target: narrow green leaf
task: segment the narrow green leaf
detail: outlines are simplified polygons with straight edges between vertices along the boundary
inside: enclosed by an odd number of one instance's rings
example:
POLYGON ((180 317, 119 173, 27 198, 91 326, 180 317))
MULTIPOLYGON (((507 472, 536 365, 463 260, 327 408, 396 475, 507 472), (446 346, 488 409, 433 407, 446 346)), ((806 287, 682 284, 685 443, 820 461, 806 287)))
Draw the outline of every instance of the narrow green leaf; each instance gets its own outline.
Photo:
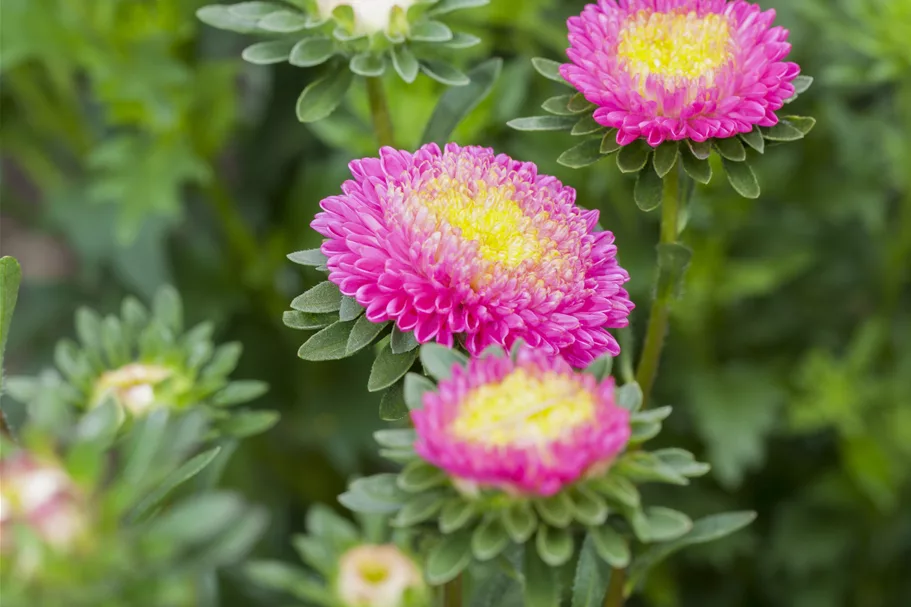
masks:
POLYGON ((616 158, 618 167, 623 173, 636 173, 642 170, 648 162, 651 153, 651 149, 644 140, 638 139, 630 144, 622 147, 621 148, 616 158))
POLYGON ((322 266, 326 264, 328 259, 321 251, 318 247, 315 249, 303 250, 291 253, 286 256, 291 261, 297 264, 307 266, 322 266))
POLYGON ((649 164, 645 164, 645 166, 639 171, 634 189, 634 200, 641 211, 648 212, 652 211, 661 205, 663 194, 663 181, 649 164))
POLYGON ((501 521, 498 517, 490 517, 477 526, 472 534, 471 545, 472 552, 477 560, 482 561, 487 561, 497 556, 505 549, 509 542, 509 536, 501 521))
POLYGON ((567 150, 561 154, 557 160, 558 163, 569 168, 581 168, 595 163, 604 158, 600 151, 601 143, 601 139, 589 139, 567 150))
POLYGON ((450 40, 440 43, 436 43, 441 47, 449 49, 461 49, 470 48, 477 45, 482 41, 479 37, 463 32, 453 32, 453 36, 450 40))
POLYGON ((611 527, 607 525, 589 528, 588 538, 590 538, 599 557, 613 567, 618 568, 624 568, 629 565, 631 558, 631 554, 627 541, 615 530, 611 527))
POLYGON ((449 534, 461 529, 477 516, 478 512, 478 506, 476 502, 466 500, 460 497, 456 497, 449 500, 444 506, 441 512, 439 520, 439 528, 442 533, 449 534))
POLYGON ((336 109, 343 99, 353 79, 353 73, 347 69, 340 69, 336 66, 330 66, 325 75, 311 83, 303 90, 297 101, 296 111, 299 121, 306 123, 320 120, 328 116, 336 109))
POLYGON ((232 13, 228 6, 220 5, 211 5, 199 8, 196 12, 196 15, 202 22, 219 29, 241 33, 253 33, 259 31, 257 24, 258 18, 254 18, 246 17, 232 13))
POLYGON ((416 42, 444 42, 452 39, 453 34, 450 28, 440 21, 427 20, 415 24, 411 26, 408 38, 416 42))
POLYGON ((183 308, 181 299, 176 289, 172 286, 166 285, 157 290, 152 304, 153 316, 161 325, 172 331, 174 335, 180 334, 183 329, 183 308))
MULTIPOLYGON (((291 50, 288 59, 292 65, 300 67, 311 67, 323 64, 327 61, 335 54, 336 50, 335 41, 329 38, 315 37, 301 39, 291 50)), ((321 265, 326 261, 323 255, 323 262, 314 264, 292 260, 305 265, 321 265)))
POLYGON ((342 549, 360 540, 360 535, 356 526, 346 518, 337 513, 327 505, 319 503, 315 503, 308 508, 306 516, 306 527, 309 533, 319 536, 330 541, 337 547, 342 549))
POLYGON ((444 14, 458 10, 483 6, 488 4, 490 0, 441 0, 428 10, 428 14, 434 16, 444 14))
POLYGON ((657 252, 659 272, 657 284, 657 292, 663 296, 667 295, 675 297, 679 297, 682 291, 686 272, 692 258, 692 251, 684 245, 676 243, 661 243, 656 246, 657 252))
POLYGON ((664 463, 672 468, 682 475, 689 477, 697 477, 705 474, 712 468, 709 464, 696 461, 694 455, 688 451, 677 448, 667 448, 651 452, 660 459, 664 463))
POLYGON ((799 140, 804 138, 804 133, 788 120, 782 119, 775 126, 768 128, 762 130, 762 134, 765 139, 778 142, 790 142, 799 140))
POLYGON ((387 390, 383 395, 380 403, 379 410, 380 419, 387 421, 396 421, 406 417, 409 411, 404 400, 404 382, 399 381, 387 390))
POLYGON ((618 474, 622 474, 635 482, 647 482, 651 481, 682 485, 688 485, 689 481, 675 470, 665 464, 657 457, 650 453, 639 451, 625 453, 615 464, 614 469, 618 474))
POLYGON ((446 536, 429 551, 425 567, 425 575, 430 585, 441 585, 453 579, 466 568, 471 559, 470 539, 471 535, 466 532, 459 532, 446 536))
POLYGON ((389 321, 381 323, 375 323, 369 320, 366 315, 362 315, 356 321, 353 326, 347 339, 345 348, 346 356, 351 355, 361 350, 371 344, 378 335, 390 324, 389 321))
POLYGON ((394 527, 405 528, 420 524, 434 517, 440 510, 445 499, 436 493, 428 493, 413 497, 399 510, 391 522, 394 527))
POLYGON ((231 382, 214 396, 212 401, 215 406, 226 407, 248 402, 260 397, 268 391, 268 383, 257 380, 238 380, 231 382))
POLYGON ((413 52, 406 46, 401 44, 393 46, 391 53, 392 63, 394 68, 400 77, 407 83, 413 83, 417 77, 419 70, 419 63, 413 52))
POLYGON ((306 313, 292 310, 283 312, 283 323, 290 328, 300 330, 307 330, 320 329, 328 326, 339 320, 338 314, 334 313, 316 314, 306 313))
POLYGON ((567 94, 549 98, 541 106, 544 110, 552 114, 564 116, 571 116, 579 112, 570 110, 568 106, 570 102, 574 97, 572 94, 567 94))
POLYGON ((271 32, 282 33, 292 33, 306 28, 308 23, 307 15, 290 10, 279 10, 271 13, 259 20, 257 24, 260 28, 271 32))
MULTIPOLYGON (((16 258, 5 256, 0 259, 0 373, 2 373, 2 366, 3 356, 8 338, 14 310, 17 302, 19 289, 21 281, 21 268, 16 258)), ((2 382, 2 376, 0 376, 0 382, 2 382)))
POLYGON ((655 150, 653 161, 654 168, 659 177, 663 179, 675 166, 678 158, 678 143, 675 141, 666 141, 655 150))
POLYGON ((141 501, 137 505, 131 512, 128 518, 133 522, 140 519, 179 486, 194 477, 213 461, 220 451, 222 447, 216 446, 193 457, 185 462, 176 470, 169 474, 161 484, 141 501))
POLYGON ((506 124, 515 130, 524 131, 571 131, 577 120, 574 116, 535 116, 513 119, 506 124))
POLYGON ((714 146, 722 157, 730 161, 737 162, 742 162, 746 160, 746 150, 738 137, 727 137, 729 138, 712 139, 714 146))
POLYGON ((283 4, 275 2, 261 1, 246 1, 228 6, 228 10, 233 14, 243 17, 260 18, 267 16, 272 13, 286 8, 283 4))
POLYGON ((433 79, 443 84, 450 86, 465 86, 471 82, 468 76, 447 62, 438 60, 425 60, 420 63, 421 70, 427 75, 433 79))
POLYGON ((378 444, 384 447, 395 448, 411 448, 415 442, 416 434, 413 429, 406 429, 392 429, 378 430, 373 435, 378 444))
POLYGON ((420 493, 445 484, 448 478, 444 472, 422 460, 418 460, 406 466, 397 477, 397 486, 404 491, 411 493, 420 493))
POLYGON ((601 607, 606 591, 610 573, 604 562, 597 554, 592 537, 588 536, 584 541, 579 556, 576 567, 573 586, 571 607, 601 607))
POLYGON ((349 68, 356 74, 366 77, 375 77, 380 76, 385 72, 386 62, 384 57, 367 51, 354 55, 349 62, 349 68))
POLYGON ((234 413, 232 416, 224 420, 219 423, 219 430, 224 434, 238 438, 242 438, 262 433, 274 426, 280 420, 280 415, 277 411, 263 410, 255 411, 243 411, 234 413))
POLYGON ((764 153, 765 145, 765 140, 758 127, 747 133, 740 134, 740 138, 749 146, 761 154, 764 153))
POLYGON ((342 295, 337 287, 334 283, 327 281, 318 284, 302 294, 296 297, 291 303, 291 307, 296 310, 309 313, 322 313, 337 312, 340 308, 342 299, 342 295))
POLYGON ((355 321, 343 322, 339 321, 325 328, 311 336, 298 350, 298 356, 304 360, 313 361, 338 360, 348 356, 347 346, 355 321))
POLYGON ((733 162, 723 158, 723 164, 728 180, 737 193, 746 198, 751 199, 755 199, 759 197, 760 193, 760 186, 751 166, 746 162, 733 162))
POLYGON ((266 65, 284 62, 289 58, 291 50, 294 45, 294 41, 282 40, 276 40, 256 43, 247 47, 243 50, 241 55, 244 60, 250 63, 258 65, 266 65))
POLYGON ((463 366, 467 365, 467 359, 464 355, 453 349, 434 343, 426 343, 420 349, 420 358, 422 363, 428 374, 438 381, 449 378, 451 374, 452 367, 457 364, 463 366))
POLYGON ((603 495, 613 503, 630 508, 638 508, 640 504, 640 496, 637 488, 631 481, 619 475, 611 474, 611 475, 596 479, 590 482, 589 487, 603 495))
POLYGON ((533 549, 529 546, 524 552, 524 562, 523 566, 524 580, 524 607, 558 607, 560 602, 560 592, 556 569, 546 564, 541 558, 537 550, 533 549))
POLYGON ((546 78, 562 84, 569 85, 561 75, 559 70, 561 63, 551 60, 538 57, 534 57, 531 61, 534 68, 537 72, 546 78))
POLYGON ((603 130, 605 127, 594 120, 593 115, 587 115, 578 119, 577 123, 573 127, 571 134, 575 136, 589 135, 603 130))
POLYGON ((443 93, 425 129, 422 141, 427 142, 435 142, 441 145, 449 141, 452 133, 455 129, 490 93, 500 74, 503 62, 501 58, 493 58, 478 65, 468 72, 469 83, 464 86, 452 88, 443 93))
POLYGON ((339 502, 348 509, 356 512, 375 513, 387 513, 396 512, 407 500, 407 495, 397 485, 397 475, 392 473, 385 473, 358 479, 350 483, 349 490, 338 497, 339 502))
POLYGON ((393 353, 388 343, 379 353, 373 363, 368 383, 368 391, 374 392, 382 390, 394 384, 406 374, 418 356, 418 351, 405 352, 401 354, 393 353))
POLYGON ((417 410, 423 408, 423 395, 427 392, 435 391, 436 387, 432 381, 422 375, 415 373, 409 373, 405 375, 404 386, 404 394, 405 402, 410 411, 417 410))
POLYGON ((263 561, 251 562, 245 566, 245 574, 254 584, 263 587, 285 592, 301 600, 318 604, 331 604, 335 599, 333 593, 324 583, 305 571, 282 561, 263 561))

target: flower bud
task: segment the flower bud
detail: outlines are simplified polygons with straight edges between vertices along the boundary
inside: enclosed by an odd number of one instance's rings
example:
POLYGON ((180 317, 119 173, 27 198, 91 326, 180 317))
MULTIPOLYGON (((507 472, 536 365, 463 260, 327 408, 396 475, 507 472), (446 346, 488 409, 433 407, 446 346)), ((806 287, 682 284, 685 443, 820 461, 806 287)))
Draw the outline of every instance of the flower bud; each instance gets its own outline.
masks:
POLYGON ((380 32, 389 32, 392 21, 393 10, 398 7, 405 11, 418 0, 317 0, 319 15, 324 18, 330 17, 334 9, 339 6, 348 6, 352 9, 354 16, 354 33, 368 36, 380 32))
POLYGON ((337 586, 337 593, 344 607, 420 607, 424 605, 426 597, 426 589, 420 571, 414 561, 393 544, 385 545, 360 545, 346 552, 340 559, 337 586))

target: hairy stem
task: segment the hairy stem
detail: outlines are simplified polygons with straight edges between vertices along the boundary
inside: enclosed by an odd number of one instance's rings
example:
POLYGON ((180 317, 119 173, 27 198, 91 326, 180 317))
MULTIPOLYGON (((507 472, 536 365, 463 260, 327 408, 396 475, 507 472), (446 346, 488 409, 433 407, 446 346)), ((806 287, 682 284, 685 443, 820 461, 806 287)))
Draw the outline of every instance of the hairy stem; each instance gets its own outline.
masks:
POLYGON ((388 146, 394 146, 394 133, 385 92, 382 81, 380 77, 368 77, 366 80, 367 90, 373 126, 379 147, 388 146))
MULTIPOLYGON (((644 345, 635 377, 643 392, 642 408, 646 409, 656 377, 668 327, 670 303, 673 297, 673 289, 661 288, 658 284, 650 312, 644 345)), ((678 222, 680 203, 680 176, 676 167, 665 177, 661 216, 660 244, 671 244, 677 241, 679 230, 678 222)), ((625 586, 627 570, 619 568, 612 568, 610 579, 604 602, 604 607, 623 607, 625 600, 625 586)))
POLYGON ((462 590, 462 575, 460 574, 459 576, 447 583, 444 587, 444 607, 462 607, 463 603, 462 590))

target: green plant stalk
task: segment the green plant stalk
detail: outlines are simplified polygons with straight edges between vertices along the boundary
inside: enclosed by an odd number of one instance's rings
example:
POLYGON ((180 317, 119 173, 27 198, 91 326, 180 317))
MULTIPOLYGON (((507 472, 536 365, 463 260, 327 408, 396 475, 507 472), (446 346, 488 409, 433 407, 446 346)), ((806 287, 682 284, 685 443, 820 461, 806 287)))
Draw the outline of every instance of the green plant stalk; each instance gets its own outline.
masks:
MULTIPOLYGON (((642 409, 646 408, 656 378, 665 339, 668 329, 670 305, 674 296, 672 288, 659 289, 656 282, 655 296, 650 312, 644 345, 635 377, 643 392, 642 409)), ((677 241, 679 231, 680 183, 679 171, 676 167, 665 176, 661 210, 660 244, 671 244, 677 241)), ((627 575, 626 568, 612 568, 609 582, 604 601, 604 607, 623 607, 625 600, 625 586, 627 575)))
POLYGON ((462 590, 462 574, 444 585, 444 607, 462 607, 463 603, 462 590))
POLYGON ((366 83, 372 122, 377 141, 379 147, 390 146, 394 147, 395 143, 393 126, 391 120, 386 96, 381 77, 367 77, 366 83))

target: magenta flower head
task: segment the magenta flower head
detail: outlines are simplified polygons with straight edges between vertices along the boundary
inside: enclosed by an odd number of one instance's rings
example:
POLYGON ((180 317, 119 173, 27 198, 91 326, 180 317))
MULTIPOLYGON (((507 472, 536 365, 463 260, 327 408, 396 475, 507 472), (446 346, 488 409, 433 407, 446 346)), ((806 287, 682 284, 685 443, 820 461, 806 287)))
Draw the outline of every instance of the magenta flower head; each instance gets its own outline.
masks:
POLYGON ((450 378, 440 381, 437 392, 425 392, 422 409, 411 412, 417 437, 414 448, 418 456, 453 477, 456 486, 470 491, 476 488, 495 488, 517 495, 548 496, 589 475, 602 474, 625 447, 630 437, 630 412, 616 405, 614 380, 608 377, 599 383, 593 375, 574 371, 562 358, 549 356, 542 351, 521 348, 516 358, 491 356, 469 360, 465 368, 455 364, 450 378))
POLYGON ((517 161, 486 148, 428 144, 413 154, 383 147, 378 158, 359 159, 349 164, 354 178, 342 184, 343 194, 325 199, 311 226, 327 239, 322 245, 331 282, 366 309, 366 319, 375 323, 394 321, 400 331, 413 332, 418 343, 434 341, 451 347, 457 334, 468 351, 476 356, 493 343, 508 348, 520 339, 544 352, 563 355, 570 364, 583 367, 602 354, 619 354, 619 345, 605 329, 625 326, 633 306, 623 286, 629 274, 617 264, 613 234, 595 230, 599 212, 584 210, 575 205, 575 191, 549 176, 539 174, 535 164, 517 161))
POLYGON ((602 125, 618 129, 617 143, 624 146, 642 137, 654 148, 666 140, 690 139, 699 143, 711 138, 727 138, 752 131, 755 125, 768 128, 779 123, 775 113, 795 92, 794 80, 801 71, 797 64, 784 61, 791 48, 786 28, 772 26, 775 10, 762 11, 758 5, 739 0, 601 0, 568 21, 570 47, 567 52, 572 63, 561 66, 560 74, 596 106, 593 118, 602 125))

